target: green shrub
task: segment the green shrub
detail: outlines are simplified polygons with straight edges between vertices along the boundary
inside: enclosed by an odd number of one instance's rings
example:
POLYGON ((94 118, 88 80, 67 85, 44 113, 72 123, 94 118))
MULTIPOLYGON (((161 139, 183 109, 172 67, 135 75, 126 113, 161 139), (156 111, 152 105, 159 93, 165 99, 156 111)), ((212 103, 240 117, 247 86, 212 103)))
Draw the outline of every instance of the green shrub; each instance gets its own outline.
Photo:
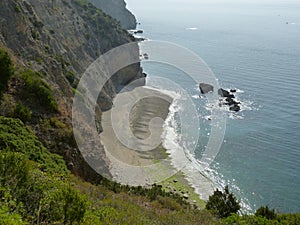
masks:
POLYGON ((10 200, 6 201, 7 200, 3 197, 2 196, 2 201, 0 201, 0 225, 22 225, 27 224, 26 222, 22 220, 22 217, 19 213, 11 211, 11 207, 14 207, 14 202, 10 200))
POLYGON ((65 77, 66 75, 66 78, 72 87, 75 88, 77 87, 79 81, 78 80, 75 76, 75 73, 72 71, 67 71, 65 77))
POLYGON ((27 71, 23 72, 21 76, 25 83, 25 90, 24 97, 30 98, 31 96, 35 96, 35 100, 42 106, 47 109, 53 111, 57 111, 58 107, 56 102, 53 96, 52 91, 50 87, 42 78, 41 74, 38 73, 31 70, 25 70, 27 71))
POLYGON ((31 33, 33 39, 37 40, 40 39, 40 35, 38 31, 34 29, 33 29, 31 33))
POLYGON ((277 217, 277 221, 280 223, 278 224, 294 225, 299 225, 300 223, 300 214, 298 213, 294 213, 296 214, 278 214, 277 217))
POLYGON ((229 192, 228 186, 226 186, 223 193, 217 189, 213 194, 214 195, 209 196, 209 199, 206 205, 206 209, 212 211, 212 213, 216 215, 217 217, 222 218, 230 216, 232 213, 236 213, 240 210, 240 206, 238 202, 233 194, 229 192))
POLYGON ((10 57, 7 52, 0 48, 0 98, 6 89, 8 80, 10 79, 14 72, 14 69, 12 61, 10 57))
POLYGON ((236 214, 232 214, 232 215, 224 219, 223 219, 221 224, 227 225, 279 225, 277 222, 268 220, 268 219, 262 217, 258 217, 253 215, 244 215, 240 216, 236 214))
POLYGON ((272 220, 276 219, 276 214, 274 209, 272 209, 272 210, 267 207, 269 206, 264 206, 260 207, 260 208, 256 210, 255 214, 256 216, 260 216, 266 218, 270 220, 272 220))
POLYGON ((0 181, 1 187, 5 187, 4 192, 0 193, 0 198, 4 201, 3 203, 10 208, 10 212, 19 213, 22 215, 31 214, 29 215, 34 215, 37 208, 40 200, 43 196, 43 192, 36 187, 34 180, 30 173, 30 163, 25 155, 21 153, 11 152, 2 150, 0 153, 0 181))
POLYGON ((16 105, 12 96, 8 94, 4 93, 2 96, 2 98, 0 104, 0 115, 11 117, 13 116, 15 108, 15 104, 16 105))
POLYGON ((19 13, 23 12, 21 11, 21 7, 16 3, 15 2, 15 7, 14 7, 16 12, 19 13))
POLYGON ((7 149, 13 152, 19 152, 25 154, 29 159, 38 163, 40 169, 46 172, 64 175, 68 174, 67 173, 67 169, 64 161, 61 156, 54 154, 49 153, 47 149, 38 141, 36 137, 31 130, 27 127, 18 119, 8 118, 0 116, 0 149, 7 149))
POLYGON ((14 110, 13 115, 14 118, 18 118, 24 123, 28 122, 29 121, 30 121, 32 113, 30 109, 28 107, 24 106, 22 102, 18 102, 20 103, 17 103, 14 110))
POLYGON ((181 205, 175 201, 176 200, 169 198, 171 197, 164 197, 158 196, 157 199, 160 204, 165 208, 172 210, 179 210, 181 209, 181 205))
POLYGON ((13 198, 17 198, 21 195, 22 195, 28 182, 29 178, 29 165, 26 160, 27 160, 24 154, 6 151, 7 150, 1 150, 6 152, 1 152, 0 157, 0 181, 1 187, 9 187, 9 189, 13 191, 12 192, 13 198))
POLYGON ((43 203, 43 207, 41 215, 43 219, 43 221, 51 223, 73 224, 75 222, 79 223, 83 220, 85 213, 87 205, 86 204, 86 200, 85 196, 81 194, 76 190, 70 186, 66 187, 62 187, 54 191, 47 197, 43 203))

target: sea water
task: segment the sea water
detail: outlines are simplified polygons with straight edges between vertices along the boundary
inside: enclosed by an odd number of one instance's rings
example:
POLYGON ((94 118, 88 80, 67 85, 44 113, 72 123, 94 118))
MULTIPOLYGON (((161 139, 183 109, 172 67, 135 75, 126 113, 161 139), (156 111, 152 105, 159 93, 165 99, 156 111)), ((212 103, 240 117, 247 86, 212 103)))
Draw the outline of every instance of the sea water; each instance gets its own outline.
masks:
MULTIPOLYGON (((228 117, 224 141, 218 155, 210 167, 210 174, 217 186, 229 185, 229 187, 244 204, 245 208, 252 211, 263 205, 267 205, 281 212, 300 212, 300 2, 294 1, 249 1, 245 0, 227 1, 168 0, 164 1, 127 0, 128 6, 137 17, 145 37, 154 40, 170 41, 183 46, 197 53, 211 68, 223 89, 238 89, 237 98, 242 104, 242 111, 238 113, 227 113, 228 117)), ((200 139, 194 156, 200 158, 210 134, 209 122, 210 108, 206 104, 204 99, 199 97, 199 90, 196 84, 185 74, 175 68, 161 64, 144 62, 143 66, 151 81, 151 74, 166 77, 176 82, 185 89, 192 98, 198 109, 198 116, 202 123, 200 139)))

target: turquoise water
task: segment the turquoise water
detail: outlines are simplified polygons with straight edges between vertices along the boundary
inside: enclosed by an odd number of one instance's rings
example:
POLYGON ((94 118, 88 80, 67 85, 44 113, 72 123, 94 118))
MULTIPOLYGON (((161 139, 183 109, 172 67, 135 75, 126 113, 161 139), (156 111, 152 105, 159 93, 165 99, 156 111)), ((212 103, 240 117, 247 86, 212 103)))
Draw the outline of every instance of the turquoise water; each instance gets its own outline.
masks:
MULTIPOLYGON (((229 184, 232 190, 253 210, 262 205, 268 205, 282 212, 300 212, 300 72, 300 2, 279 1, 259 3, 238 1, 226 3, 215 2, 211 3, 190 0, 184 1, 146 1, 127 0, 129 7, 137 17, 141 25, 138 27, 144 30, 144 36, 150 39, 169 41, 176 43, 192 50, 202 57, 214 72, 221 86, 227 88, 236 88, 242 90, 237 96, 247 108, 238 114, 239 119, 228 119, 225 139, 220 152, 212 166, 216 182, 220 184, 229 184)), ((151 73, 159 73, 172 78, 188 90, 191 96, 198 95, 194 84, 185 76, 174 76, 176 70, 160 65, 144 63, 145 70, 151 79, 151 73)), ((195 155, 201 158, 201 143, 195 155)), ((194 99, 195 103, 200 105, 200 99, 194 99)), ((204 141, 208 137, 204 137, 200 140, 204 141)))

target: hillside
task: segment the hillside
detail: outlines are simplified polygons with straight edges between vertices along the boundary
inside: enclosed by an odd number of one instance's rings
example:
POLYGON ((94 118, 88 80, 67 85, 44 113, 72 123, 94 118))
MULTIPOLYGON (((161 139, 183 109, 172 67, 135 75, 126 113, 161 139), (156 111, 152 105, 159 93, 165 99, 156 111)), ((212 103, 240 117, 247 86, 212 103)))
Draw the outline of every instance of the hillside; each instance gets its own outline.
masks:
MULTIPOLYGON (((81 75, 94 60, 102 54, 115 47, 133 40, 132 36, 122 29, 117 21, 85 1, 79 0, 70 1, 66 0, 48 1, 31 0, 23 1, 16 0, 12 1, 0 1, 0 8, 1 21, 0 26, 0 45, 11 53, 14 61, 19 67, 20 76, 15 76, 9 83, 9 88, 6 98, 13 105, 20 101, 32 111, 32 116, 28 122, 45 146, 53 152, 63 155, 67 162, 68 167, 75 173, 91 181, 96 181, 98 176, 85 164, 72 139, 71 126, 71 107, 74 90, 81 75), (51 111, 47 108, 40 107, 39 96, 29 96, 34 98, 25 100, 23 94, 26 83, 24 79, 24 70, 29 70, 38 73, 38 77, 47 83, 58 106, 57 110, 51 111), (59 127, 45 125, 52 119, 61 121, 68 135, 62 135, 59 127), (64 137, 61 141, 58 136, 64 137)), ((123 78, 108 82, 101 96, 105 96, 99 101, 100 108, 105 109, 111 107, 113 97, 116 93, 117 87, 131 80, 143 76, 139 65, 133 65, 119 72, 118 76, 123 78)), ((135 56, 138 57, 138 51, 135 56)))
POLYGON ((136 27, 137 22, 135 17, 126 7, 126 3, 122 0, 89 0, 89 2, 93 3, 95 6, 103 10, 103 11, 111 16, 121 23, 122 28, 129 30, 130 29, 135 29, 136 27))
MULTIPOLYGON (((102 54, 120 45, 134 41, 133 37, 121 27, 119 22, 85 0, 6 0, 0 2, 0 174, 0 225, 54 224, 118 225, 151 224, 177 225, 208 224, 299 224, 300 218, 299 214, 277 215, 267 219, 264 210, 257 216, 249 215, 241 216, 234 214, 226 218, 219 218, 215 210, 207 211, 189 203, 178 193, 168 192, 159 184, 148 188, 124 186, 106 179, 96 173, 84 160, 74 139, 72 125, 72 106, 74 94, 79 92, 76 88, 80 78, 88 66, 102 54)), ((133 80, 144 77, 141 66, 137 63, 120 70, 106 84, 98 100, 99 108, 97 120, 101 123, 101 113, 112 107, 112 100, 125 84, 133 80)), ((103 154, 101 164, 104 170, 109 166, 105 156, 103 154)), ((111 1, 123 10, 125 5, 124 1, 111 1)), ((137 49, 132 57, 140 57, 137 49)))

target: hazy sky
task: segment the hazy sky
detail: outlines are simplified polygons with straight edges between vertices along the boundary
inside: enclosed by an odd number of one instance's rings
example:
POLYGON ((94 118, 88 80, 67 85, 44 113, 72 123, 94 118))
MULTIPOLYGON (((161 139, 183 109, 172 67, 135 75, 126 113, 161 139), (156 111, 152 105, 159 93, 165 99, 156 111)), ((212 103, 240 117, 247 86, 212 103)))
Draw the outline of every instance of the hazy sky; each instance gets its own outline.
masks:
POLYGON ((202 3, 205 4, 230 4, 235 3, 242 4, 246 3, 247 4, 251 3, 256 4, 278 4, 282 3, 286 4, 291 3, 295 3, 300 2, 300 0, 150 0, 152 1, 146 0, 125 0, 127 3, 128 8, 134 11, 136 9, 146 7, 166 7, 169 5, 179 4, 183 5, 192 4, 197 4, 198 6, 202 3))
POLYGON ((288 6, 288 8, 293 8, 295 11, 300 10, 299 4, 300 0, 150 0, 125 0, 127 3, 127 8, 138 18, 153 18, 153 20, 171 20, 171 17, 182 16, 182 20, 188 20, 192 21, 192 18, 201 13, 204 14, 211 13, 217 16, 218 10, 226 10, 229 12, 233 12, 237 14, 244 13, 248 13, 247 9, 255 7, 255 9, 266 9, 273 10, 275 14, 282 14, 282 10, 288 6))

